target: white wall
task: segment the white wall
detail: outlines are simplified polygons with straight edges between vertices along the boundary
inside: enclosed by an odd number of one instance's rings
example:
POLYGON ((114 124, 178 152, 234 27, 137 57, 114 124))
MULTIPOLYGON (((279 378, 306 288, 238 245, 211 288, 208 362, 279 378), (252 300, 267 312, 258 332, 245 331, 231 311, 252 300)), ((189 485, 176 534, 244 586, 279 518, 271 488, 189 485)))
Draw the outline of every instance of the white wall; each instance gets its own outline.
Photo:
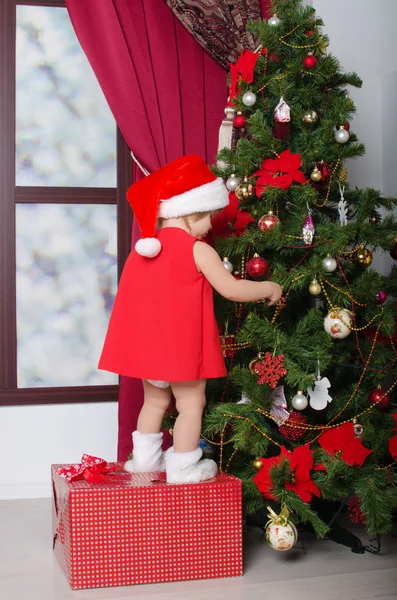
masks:
POLYGON ((0 499, 17 498, 47 497, 51 495, 50 478, 50 465, 56 463, 68 463, 79 462, 83 453, 95 455, 110 461, 116 460, 117 438, 117 403, 99 403, 95 404, 13 407, 4 407, 0 409, 0 499))
MULTIPOLYGON (((330 38, 330 51, 338 57, 344 70, 357 72, 363 81, 362 89, 351 88, 351 96, 357 108, 357 112, 352 123, 352 128, 366 148, 366 156, 347 163, 348 169, 349 183, 358 187, 371 187, 381 190, 384 195, 397 196, 397 179, 395 175, 395 161, 397 146, 397 109, 395 100, 397 89, 397 37, 395 33, 395 25, 397 21, 397 0, 380 0, 375 3, 371 0, 312 0, 312 5, 323 19, 325 24, 324 30, 330 38)), ((394 262, 388 253, 378 252, 374 260, 374 267, 386 275, 394 262)))
MULTIPOLYGON (((396 63, 397 49, 397 37, 394 30, 397 19, 397 0, 380 0, 376 3, 371 0, 307 0, 305 4, 312 4, 325 21, 325 31, 330 36, 332 52, 338 57, 346 70, 356 70, 364 81, 362 90, 353 90, 351 94, 358 109, 352 128, 366 145, 367 153, 365 157, 349 164, 349 179, 352 184, 361 187, 371 186, 380 189, 387 195, 397 195, 397 185, 394 162, 397 155, 396 115, 397 81, 396 63)), ((87 405, 65 405, 0 408, 0 498, 42 497, 50 494, 49 467, 51 463, 78 462, 83 452, 98 455, 110 461, 115 460, 117 443, 117 403, 87 405)), ((392 262, 389 256, 377 257, 376 265, 386 272, 392 262)))

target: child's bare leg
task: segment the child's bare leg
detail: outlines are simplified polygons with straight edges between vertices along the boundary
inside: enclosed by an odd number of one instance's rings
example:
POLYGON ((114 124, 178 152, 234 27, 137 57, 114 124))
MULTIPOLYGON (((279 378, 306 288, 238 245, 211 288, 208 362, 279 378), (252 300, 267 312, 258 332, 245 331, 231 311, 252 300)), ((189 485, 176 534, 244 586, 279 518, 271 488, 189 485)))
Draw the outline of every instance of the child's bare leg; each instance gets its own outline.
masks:
POLYGON ((193 451, 197 449, 201 433, 202 419, 202 415, 206 401, 205 397, 206 379, 203 380, 176 382, 171 383, 173 393, 176 400, 176 407, 179 414, 176 420, 173 430, 173 448, 176 453, 183 453, 193 451))
POLYGON ((143 379, 144 393, 144 404, 140 412, 137 425, 137 430, 141 433, 148 434, 161 432, 161 425, 166 411, 170 403, 172 394, 171 388, 159 388, 144 380, 143 379))

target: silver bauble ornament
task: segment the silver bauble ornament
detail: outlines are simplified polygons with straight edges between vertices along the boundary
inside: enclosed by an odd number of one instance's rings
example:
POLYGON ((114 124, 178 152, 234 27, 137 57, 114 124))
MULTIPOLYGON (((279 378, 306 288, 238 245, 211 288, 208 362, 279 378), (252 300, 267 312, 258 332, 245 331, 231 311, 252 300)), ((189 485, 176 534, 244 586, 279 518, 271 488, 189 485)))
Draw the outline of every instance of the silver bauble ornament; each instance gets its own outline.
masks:
POLYGON ((306 124, 312 125, 316 123, 318 119, 318 115, 316 111, 309 109, 310 110, 306 110, 304 114, 303 119, 306 124))
POLYGON ((340 126, 340 127, 335 133, 335 139, 338 143, 343 144, 347 143, 348 142, 350 137, 350 133, 342 126, 340 126))
POLYGON ((348 311, 335 307, 330 310, 326 316, 324 320, 324 326, 325 330, 332 338, 337 339, 344 339, 351 333, 352 321, 351 317, 348 311))
POLYGON ((224 257, 223 261, 223 265, 226 269, 227 270, 231 273, 233 272, 233 267, 232 263, 228 260, 228 257, 224 257))
POLYGON ((308 399, 303 395, 302 391, 298 391, 296 395, 292 398, 292 405, 295 410, 301 411, 306 409, 308 405, 308 399))
POLYGON ((270 26, 274 27, 280 24, 280 20, 275 13, 273 16, 268 19, 268 21, 267 21, 270 26))
POLYGON ((337 263, 335 259, 329 255, 327 257, 323 259, 322 263, 324 270, 330 273, 334 271, 337 267, 337 263))
POLYGON ((254 105, 256 101, 256 96, 253 92, 249 91, 243 94, 242 101, 245 106, 250 107, 254 105))
POLYGON ((236 177, 235 174, 231 174, 231 176, 227 179, 226 183, 226 187, 229 191, 234 192, 236 189, 241 180, 241 178, 236 177))

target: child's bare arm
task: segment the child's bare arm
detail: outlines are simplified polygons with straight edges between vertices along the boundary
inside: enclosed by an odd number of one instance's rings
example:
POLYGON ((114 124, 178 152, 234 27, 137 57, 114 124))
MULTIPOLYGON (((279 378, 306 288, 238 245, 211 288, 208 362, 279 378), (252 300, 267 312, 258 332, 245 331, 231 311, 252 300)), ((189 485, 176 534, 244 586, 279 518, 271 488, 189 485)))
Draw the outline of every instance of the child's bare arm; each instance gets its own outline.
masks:
POLYGON ((194 258, 197 266, 215 290, 224 297, 232 301, 239 302, 248 302, 267 298, 270 306, 279 300, 282 294, 282 289, 279 284, 272 282, 257 282, 245 280, 236 280, 225 268, 217 252, 210 246, 204 242, 197 241, 194 245, 194 258))

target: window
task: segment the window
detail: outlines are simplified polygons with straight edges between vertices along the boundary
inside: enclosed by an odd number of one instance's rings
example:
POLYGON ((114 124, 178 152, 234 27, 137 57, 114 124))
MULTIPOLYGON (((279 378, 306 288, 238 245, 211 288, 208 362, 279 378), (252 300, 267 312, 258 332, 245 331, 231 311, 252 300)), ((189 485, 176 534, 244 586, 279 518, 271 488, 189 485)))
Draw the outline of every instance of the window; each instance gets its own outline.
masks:
POLYGON ((131 215, 124 194, 130 182, 131 164, 128 149, 117 127, 92 70, 76 37, 63 0, 4 0, 0 15, 2 31, 6 31, 0 56, 2 75, 0 130, 2 154, 0 172, 0 284, 1 294, 0 317, 0 405, 13 404, 102 401, 117 399, 117 376, 96 369, 120 273, 130 247, 131 215))

